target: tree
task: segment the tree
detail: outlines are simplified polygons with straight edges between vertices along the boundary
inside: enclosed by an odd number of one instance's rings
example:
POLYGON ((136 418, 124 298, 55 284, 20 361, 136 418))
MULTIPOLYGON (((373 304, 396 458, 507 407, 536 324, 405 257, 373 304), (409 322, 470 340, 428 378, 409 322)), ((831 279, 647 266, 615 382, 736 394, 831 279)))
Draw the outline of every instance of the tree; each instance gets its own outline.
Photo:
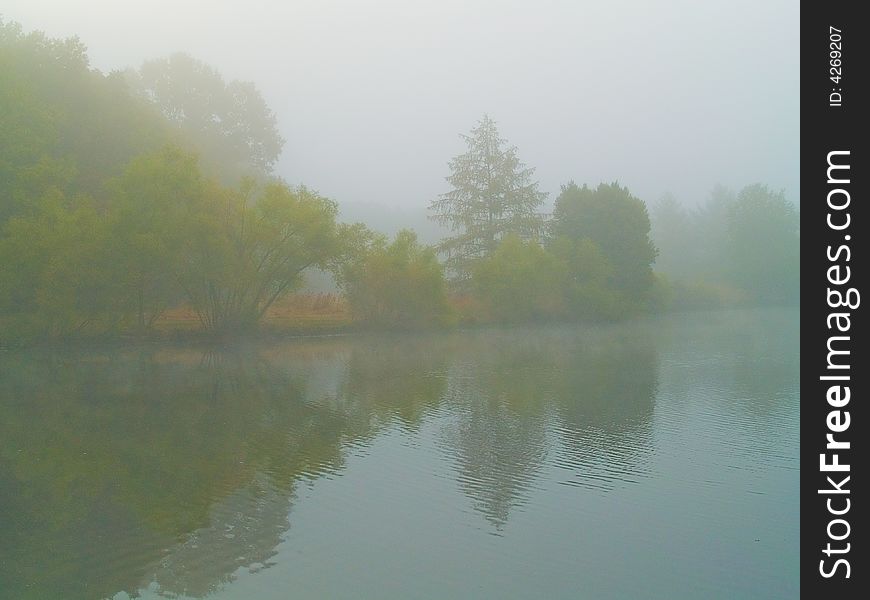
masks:
POLYGON ((650 239, 650 221, 645 204, 617 183, 601 184, 594 190, 585 185, 581 188, 573 182, 563 186, 555 205, 550 234, 555 238, 563 237, 577 241, 587 238, 595 243, 613 269, 609 285, 631 300, 640 300, 653 284, 652 265, 658 252, 650 239))
POLYGON ((800 265, 799 260, 799 215, 796 209, 785 197, 783 192, 774 192, 761 183, 743 187, 730 209, 728 215, 726 253, 733 281, 752 294, 757 301, 777 303, 793 303, 799 300, 800 265))
POLYGON ((99 202, 105 201, 104 180, 116 176, 133 157, 143 152, 155 150, 169 141, 169 126, 153 107, 131 95, 124 80, 118 75, 105 76, 90 66, 84 45, 76 38, 61 40, 49 38, 40 32, 24 33, 18 24, 0 21, 0 162, 0 225, 12 216, 32 214, 45 193, 58 189, 69 199, 88 195, 99 202))
POLYGON ((401 327, 434 325, 443 322, 448 312, 444 273, 433 249, 419 244, 415 233, 409 230, 402 230, 396 234, 395 240, 389 245, 382 236, 371 236, 369 246, 355 257, 350 257, 340 279, 355 317, 369 322, 401 327))
POLYGON ((735 201, 735 194, 728 188, 718 183, 711 191, 703 203, 692 209, 687 209, 670 194, 663 195, 651 208, 650 214, 654 241, 659 250, 656 262, 656 269, 675 281, 703 286, 719 286, 728 280, 726 253, 727 231, 730 211, 735 201))
POLYGON ((736 195, 733 190, 721 184, 717 184, 713 187, 705 203, 692 213, 692 226, 694 230, 694 262, 695 266, 693 274, 696 279, 704 281, 724 281, 728 279, 727 252, 726 248, 727 244, 729 215, 736 200, 736 195))
POLYGON ((467 151, 451 160, 449 164, 452 174, 446 178, 453 188, 430 204, 431 218, 440 224, 448 226, 456 235, 444 240, 439 249, 447 253, 447 265, 461 279, 467 278, 471 263, 492 253, 503 238, 512 233, 524 239, 535 239, 541 231, 542 220, 537 211, 547 196, 538 190, 538 184, 530 179, 535 171, 519 161, 515 147, 505 145, 507 140, 500 138, 494 121, 485 115, 469 135, 462 135, 468 147, 467 151))
POLYGON ((685 278, 694 274, 699 240, 693 222, 693 215, 670 193, 665 193, 650 207, 651 235, 659 251, 655 264, 657 271, 665 272, 678 278, 685 278))
POLYGON ((38 199, 28 215, 14 217, 5 224, 0 244, 0 336, 10 339, 22 339, 37 336, 59 337, 76 332, 104 332, 116 327, 124 316, 123 295, 119 282, 117 257, 111 254, 109 240, 111 233, 90 198, 82 197, 69 201, 57 190, 38 199))
POLYGON ((609 286, 613 275, 613 267, 596 243, 587 237, 577 240, 563 235, 550 241, 548 251, 561 262, 565 279, 563 286, 566 306, 574 318, 613 319, 621 317, 630 312, 630 308, 620 294, 609 286))
POLYGON ((280 153, 285 141, 278 132, 276 117, 253 83, 237 81, 226 82, 215 69, 183 53, 175 53, 168 58, 146 61, 138 71, 126 73, 135 92, 154 104, 167 119, 181 129, 202 154, 205 164, 225 179, 237 179, 248 173, 261 175, 270 173, 280 153))
POLYGON ((112 194, 107 213, 111 232, 111 249, 122 269, 118 276, 126 291, 127 303, 135 317, 136 326, 141 330, 149 328, 168 306, 178 302, 183 297, 178 274, 184 258, 183 254, 195 230, 209 210, 208 201, 209 185, 200 174, 197 157, 174 147, 167 147, 157 152, 142 155, 131 161, 120 178, 108 182, 112 194))
POLYGON ((524 241, 515 234, 511 234, 503 239, 492 254, 476 262, 472 269, 472 287, 475 296, 483 302, 487 314, 499 320, 513 321, 560 316, 564 314, 564 283, 567 278, 562 264, 534 240, 524 241))
POLYGON ((281 183, 268 183, 257 198, 254 182, 245 179, 238 189, 217 190, 210 196, 208 209, 192 226, 181 251, 182 261, 178 277, 188 301, 205 327, 211 330, 228 331, 252 328, 276 301, 300 285, 305 271, 312 267, 327 268, 342 249, 335 220, 337 207, 335 203, 302 186, 291 188, 281 183))

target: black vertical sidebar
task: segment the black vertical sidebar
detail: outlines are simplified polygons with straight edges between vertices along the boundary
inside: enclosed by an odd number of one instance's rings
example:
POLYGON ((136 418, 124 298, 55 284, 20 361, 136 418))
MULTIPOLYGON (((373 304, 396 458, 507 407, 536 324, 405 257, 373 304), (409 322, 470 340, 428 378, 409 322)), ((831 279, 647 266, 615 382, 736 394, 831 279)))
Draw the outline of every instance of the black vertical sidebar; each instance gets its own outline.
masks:
POLYGON ((870 299, 860 297, 868 268, 865 236, 870 235, 870 217, 867 210, 867 119, 863 113, 870 111, 863 79, 867 74, 866 41, 870 33, 870 23, 858 18, 859 3, 817 1, 802 3, 800 40, 801 200, 801 594, 807 598, 845 599, 867 597, 870 572, 866 550, 870 537, 865 529, 868 495, 857 491, 870 485, 870 476, 859 456, 868 452, 870 414, 864 406, 868 399, 870 364, 863 349, 869 345, 864 302, 870 299))

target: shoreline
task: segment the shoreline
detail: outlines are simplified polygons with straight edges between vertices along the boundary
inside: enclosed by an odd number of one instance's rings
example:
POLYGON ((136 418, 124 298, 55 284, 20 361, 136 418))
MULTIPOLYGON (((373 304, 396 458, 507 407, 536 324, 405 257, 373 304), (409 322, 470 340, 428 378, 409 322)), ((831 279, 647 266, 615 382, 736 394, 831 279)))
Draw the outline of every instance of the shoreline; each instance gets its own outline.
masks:
POLYGON ((121 332, 108 334, 76 335, 53 338, 35 338, 11 344, 0 338, 0 352, 5 352, 36 349, 65 349, 109 348, 132 349, 154 346, 172 346, 185 347, 194 346, 219 347, 234 344, 269 342, 287 342, 306 339, 359 338, 368 335, 426 335, 454 333, 469 333, 492 330, 532 327, 597 326, 618 325, 658 318, 704 313, 718 313, 742 310, 800 309, 800 304, 781 305, 755 305, 724 307, 709 307, 640 313, 617 320, 579 320, 561 319, 506 322, 463 322, 447 325, 391 327, 360 322, 349 322, 311 327, 292 325, 276 326, 268 322, 262 324, 254 330, 241 332, 212 332, 200 329, 176 328, 163 327, 140 334, 121 332))

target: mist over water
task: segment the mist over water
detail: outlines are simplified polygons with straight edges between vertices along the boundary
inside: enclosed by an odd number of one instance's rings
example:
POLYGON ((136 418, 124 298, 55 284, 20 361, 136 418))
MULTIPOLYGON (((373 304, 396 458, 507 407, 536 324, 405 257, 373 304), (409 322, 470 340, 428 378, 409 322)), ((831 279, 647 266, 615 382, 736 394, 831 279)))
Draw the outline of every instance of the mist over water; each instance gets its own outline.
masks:
POLYGON ((6 352, 0 368, 0 528, 6 537, 0 551, 0 598, 142 598, 424 597, 577 597, 578 589, 595 598, 792 598, 798 592, 798 311, 766 308, 641 319, 621 324, 525 327, 427 335, 380 335, 237 345, 207 349, 175 345, 6 352))
POLYGON ((800 203, 798 180, 798 12, 797 2, 582 1, 207 0, 137 2, 5 0, 0 17, 0 405, 0 600, 174 598, 614 598, 792 599, 798 594, 800 203))

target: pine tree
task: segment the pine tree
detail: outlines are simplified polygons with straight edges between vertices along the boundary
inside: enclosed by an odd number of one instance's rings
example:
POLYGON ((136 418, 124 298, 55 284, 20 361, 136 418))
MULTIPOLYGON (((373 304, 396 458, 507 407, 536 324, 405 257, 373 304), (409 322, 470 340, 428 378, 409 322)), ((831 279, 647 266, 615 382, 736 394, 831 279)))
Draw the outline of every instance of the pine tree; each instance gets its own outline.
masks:
POLYGON ((538 211, 546 196, 531 179, 534 171, 519 161, 516 147, 506 145, 506 140, 500 138, 494 121, 485 115, 469 135, 462 135, 469 149, 449 162, 452 174, 446 178, 453 189, 430 203, 431 219, 448 227, 457 234, 444 240, 438 248, 447 255, 447 267, 460 279, 467 279, 470 265, 476 260, 489 255, 506 235, 513 233, 524 239, 535 239, 542 231, 542 219, 538 211))

